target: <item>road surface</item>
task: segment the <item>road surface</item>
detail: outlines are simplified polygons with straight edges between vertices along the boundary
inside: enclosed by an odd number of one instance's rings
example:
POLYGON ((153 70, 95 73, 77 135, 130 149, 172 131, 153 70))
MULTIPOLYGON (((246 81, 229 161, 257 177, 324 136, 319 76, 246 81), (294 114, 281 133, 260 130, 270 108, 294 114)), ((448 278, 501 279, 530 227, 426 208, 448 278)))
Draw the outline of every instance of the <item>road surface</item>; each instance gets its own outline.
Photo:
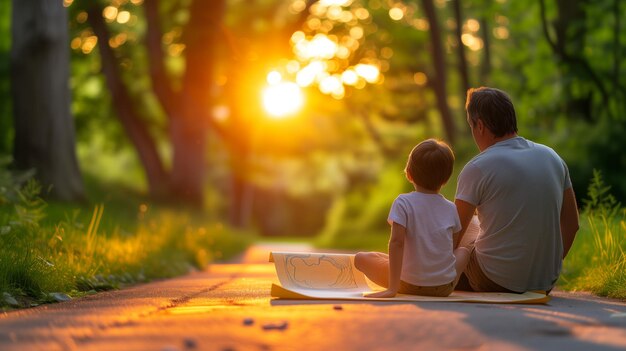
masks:
POLYGON ((416 303, 273 300, 269 295, 269 288, 275 277, 273 265, 266 263, 268 247, 256 246, 241 259, 245 263, 213 265, 206 271, 192 273, 179 278, 150 283, 116 291, 105 292, 72 301, 0 314, 0 350, 155 350, 159 351, 210 350, 467 350, 626 350, 626 302, 594 297, 585 293, 554 292, 552 301, 547 305, 507 305, 456 303, 416 303))

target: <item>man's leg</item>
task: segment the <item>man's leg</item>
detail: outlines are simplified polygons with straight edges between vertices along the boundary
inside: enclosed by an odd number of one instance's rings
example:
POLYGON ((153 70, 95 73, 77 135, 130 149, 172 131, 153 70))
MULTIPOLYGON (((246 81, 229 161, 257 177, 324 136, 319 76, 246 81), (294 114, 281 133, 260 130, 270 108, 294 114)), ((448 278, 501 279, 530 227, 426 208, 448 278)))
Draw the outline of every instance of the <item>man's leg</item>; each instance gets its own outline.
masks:
POLYGON ((467 247, 470 251, 473 249, 476 240, 480 232, 480 223, 477 216, 474 215, 467 228, 460 242, 458 247, 467 247))
POLYGON ((358 252, 355 257, 355 267, 366 275, 366 277, 378 285, 386 288, 388 287, 389 273, 389 259, 387 254, 376 252, 358 252))

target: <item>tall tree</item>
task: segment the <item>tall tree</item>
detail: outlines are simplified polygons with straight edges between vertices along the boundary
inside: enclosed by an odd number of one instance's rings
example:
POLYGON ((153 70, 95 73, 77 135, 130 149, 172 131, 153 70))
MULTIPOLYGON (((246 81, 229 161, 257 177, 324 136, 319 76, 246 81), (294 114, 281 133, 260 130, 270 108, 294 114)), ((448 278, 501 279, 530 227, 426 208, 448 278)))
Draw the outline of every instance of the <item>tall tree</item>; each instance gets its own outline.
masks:
POLYGON ((36 0, 32 1, 12 1, 12 12, 11 86, 15 132, 14 154, 15 166, 21 169, 35 169, 37 178, 46 187, 51 187, 51 196, 63 200, 75 200, 83 198, 83 185, 78 166, 75 151, 75 135, 72 117, 70 113, 69 68, 69 43, 67 11, 61 1, 36 0))
POLYGON ((145 38, 152 89, 169 123, 169 135, 173 153, 172 166, 170 170, 166 169, 163 161, 157 150, 156 143, 137 110, 136 104, 122 77, 117 56, 109 44, 111 36, 103 16, 104 6, 98 1, 87 1, 80 3, 87 12, 89 21, 97 37, 102 66, 118 117, 134 146, 145 169, 151 194, 157 198, 181 201, 200 206, 202 202, 203 177, 205 165, 204 152, 208 127, 212 125, 219 130, 218 126, 212 123, 210 111, 214 78, 215 58, 225 10, 225 1, 193 1, 189 7, 190 18, 185 28, 182 41, 186 46, 185 71, 181 79, 182 87, 176 91, 166 70, 162 40, 163 36, 158 0, 147 0, 144 6, 147 28, 145 38))
POLYGON ((481 85, 489 85, 490 75, 492 67, 491 48, 491 44, 490 23, 488 19, 489 17, 493 17, 492 12, 492 0, 485 0, 482 8, 482 12, 479 17, 480 29, 482 35, 482 39, 484 44, 482 58, 480 68, 480 76, 481 85))
POLYGON ((585 0, 574 0, 570 1, 556 0, 557 17, 553 22, 555 37, 551 36, 549 23, 547 17, 545 0, 539 0, 540 12, 543 31, 545 38, 550 46, 558 61, 562 64, 561 71, 572 80, 577 80, 590 83, 584 93, 576 92, 572 84, 567 85, 565 91, 566 96, 565 107, 567 115, 579 116, 591 122, 597 114, 593 110, 593 100, 594 90, 600 93, 602 102, 599 106, 611 113, 608 109, 610 97, 604 80, 585 56, 584 52, 587 28, 585 7, 589 1, 585 0))
POLYGON ((429 23, 430 47, 433 63, 435 70, 435 78, 430 80, 436 95, 437 104, 448 140, 453 144, 456 139, 456 128, 450 108, 447 101, 447 71, 441 38, 441 32, 435 8, 432 0, 422 0, 422 5, 429 23))
POLYGON ((94 32, 99 39, 98 44, 101 60, 101 68, 106 80, 118 118, 130 140, 134 145, 145 171, 151 196, 162 198, 167 196, 169 192, 169 177, 159 156, 156 145, 145 124, 135 107, 134 102, 121 76, 118 63, 115 54, 109 45, 110 35, 105 22, 102 17, 102 8, 95 2, 86 10, 94 32))
POLYGON ((465 53, 465 48, 462 41, 462 34, 463 20, 460 0, 453 0, 453 5, 455 21, 456 25, 455 30, 455 35, 458 43, 457 47, 458 67, 459 74, 461 78, 461 83, 462 97, 465 97, 465 93, 470 87, 470 82, 467 61, 465 53))
MULTIPOLYGON (((142 6, 146 27, 144 42, 147 55, 147 70, 151 83, 150 89, 167 120, 168 126, 167 134, 172 150, 172 160, 168 162, 158 153, 156 142, 139 110, 138 101, 129 90, 129 85, 119 67, 126 54, 110 46, 113 26, 107 24, 103 15, 106 10, 104 3, 99 1, 74 1, 88 13, 88 21, 97 37, 102 69, 119 119, 138 153, 147 177, 151 195, 202 205, 203 184, 205 171, 205 148, 209 128, 225 141, 233 163, 231 167, 232 179, 229 199, 231 203, 230 218, 233 226, 246 226, 246 198, 249 191, 245 177, 250 148, 249 140, 253 129, 251 121, 259 114, 256 104, 246 104, 241 101, 255 101, 258 97, 258 81, 265 81, 264 70, 275 59, 290 54, 289 37, 299 28, 306 17, 304 13, 295 20, 271 22, 267 32, 254 28, 255 20, 275 17, 279 10, 287 9, 285 3, 278 1, 270 4, 250 3, 241 6, 250 14, 241 13, 235 29, 231 29, 225 22, 226 1, 195 1, 185 4, 179 3, 177 10, 189 11, 189 20, 182 24, 182 35, 178 43, 184 45, 184 72, 179 76, 168 69, 164 36, 169 29, 162 9, 171 3, 157 0, 146 0, 142 6), (216 96, 221 96, 222 102, 228 105, 228 120, 218 124, 210 113, 216 96), (217 68, 222 68, 221 76, 226 77, 226 84, 218 87, 215 77, 217 68), (260 53, 270 46, 272 52, 260 53), (229 52, 223 51, 227 43, 229 52), (267 11, 259 14, 259 8, 267 11), (169 162, 172 168, 165 167, 169 162)), ((305 5, 306 10, 314 2, 310 0, 305 5)))

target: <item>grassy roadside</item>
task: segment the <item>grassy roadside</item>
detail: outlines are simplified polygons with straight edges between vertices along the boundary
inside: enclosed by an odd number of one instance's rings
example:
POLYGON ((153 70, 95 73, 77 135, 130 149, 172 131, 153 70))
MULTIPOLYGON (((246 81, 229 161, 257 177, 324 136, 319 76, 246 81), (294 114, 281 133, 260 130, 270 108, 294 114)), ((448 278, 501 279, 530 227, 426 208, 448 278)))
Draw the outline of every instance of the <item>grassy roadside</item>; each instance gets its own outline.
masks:
POLYGON ((626 209, 622 209, 613 213, 593 212, 584 212, 581 217, 581 228, 577 235, 572 248, 564 261, 562 274, 558 284, 561 289, 576 291, 589 291, 597 295, 622 299, 626 299, 626 209))
POLYGON ((0 200, 0 310, 33 306, 43 303, 58 301, 132 284, 179 275, 194 269, 201 269, 214 260, 227 258, 240 252, 252 241, 252 235, 233 231, 218 222, 205 219, 202 211, 152 205, 133 195, 107 197, 102 203, 94 204, 73 205, 54 203, 47 204, 39 199, 37 186, 33 183, 28 183, 12 194, 5 192, 0 200))

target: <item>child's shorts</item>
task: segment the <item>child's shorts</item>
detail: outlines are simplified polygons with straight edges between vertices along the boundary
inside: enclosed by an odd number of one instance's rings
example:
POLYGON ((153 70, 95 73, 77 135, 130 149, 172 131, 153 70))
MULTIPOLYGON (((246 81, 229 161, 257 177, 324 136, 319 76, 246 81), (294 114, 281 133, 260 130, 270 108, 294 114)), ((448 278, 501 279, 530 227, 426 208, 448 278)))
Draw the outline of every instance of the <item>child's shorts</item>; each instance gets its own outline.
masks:
POLYGON ((402 294, 406 294, 426 296, 440 297, 444 297, 449 296, 453 292, 454 288, 454 282, 438 286, 418 286, 405 282, 401 280, 398 292, 402 294))

